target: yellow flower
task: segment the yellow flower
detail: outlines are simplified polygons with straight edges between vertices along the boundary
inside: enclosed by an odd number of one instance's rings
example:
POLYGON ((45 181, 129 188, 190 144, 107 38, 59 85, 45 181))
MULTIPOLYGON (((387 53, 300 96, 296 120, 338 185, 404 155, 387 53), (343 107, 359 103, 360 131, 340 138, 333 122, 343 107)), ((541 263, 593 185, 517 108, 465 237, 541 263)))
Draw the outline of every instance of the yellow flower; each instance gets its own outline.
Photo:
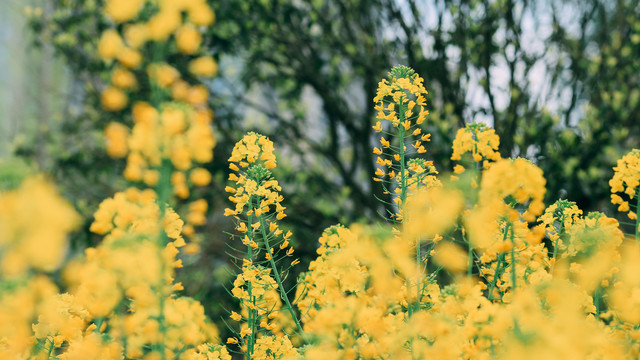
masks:
POLYGON ((98 44, 98 53, 101 58, 105 60, 110 60, 116 58, 120 53, 124 46, 121 38, 119 34, 113 29, 109 29, 102 33, 101 37, 98 44))
POLYGON ((137 81, 135 75, 129 71, 121 68, 115 68, 111 73, 111 78, 113 85, 119 88, 124 89, 131 89, 137 85, 137 81))
POLYGON ((215 14, 211 8, 207 4, 203 3, 199 3, 189 8, 188 13, 189 20, 194 24, 200 26, 208 26, 214 23, 215 19, 215 14))
POLYGON ((36 269, 44 271, 51 271, 57 268, 61 263, 67 250, 67 233, 74 229, 79 222, 79 217, 75 210, 60 197, 52 186, 39 177, 33 177, 25 179, 20 187, 15 190, 0 193, 0 274, 4 276, 21 275, 30 269, 36 269))
POLYGON ((409 196, 404 211, 404 230, 406 238, 411 240, 416 239, 429 239, 434 237, 435 235, 444 233, 456 220, 464 205, 464 198, 459 190, 451 188, 432 187, 423 189, 409 196))
POLYGON ((439 242, 435 249, 434 261, 452 273, 459 273, 465 271, 468 265, 468 255, 461 247, 451 242, 439 242))
POLYGON ((126 94, 120 90, 114 87, 108 86, 101 94, 101 103, 105 110, 110 111, 120 111, 126 106, 128 102, 128 98, 126 94))
POLYGON ((124 27, 124 37, 128 45, 136 49, 140 48, 147 40, 148 35, 145 26, 141 24, 129 24, 124 27))
POLYGON ((165 63, 159 64, 152 64, 147 67, 147 72, 150 78, 154 79, 160 86, 165 87, 170 87, 174 82, 178 80, 179 76, 179 72, 173 67, 165 63))
POLYGON ((191 87, 188 94, 187 101, 190 104, 194 106, 206 106, 209 94, 207 88, 203 85, 196 85, 191 87))
POLYGON ((233 310, 230 316, 230 318, 236 321, 240 321, 242 319, 241 315, 237 313, 234 311, 233 310))
POLYGON ((456 174, 460 174, 464 172, 465 170, 466 169, 462 166, 458 164, 454 166, 454 173, 456 174))
POLYGON ((118 61, 123 65, 131 69, 137 68, 142 62, 142 57, 141 53, 137 50, 129 48, 123 48, 121 52, 117 56, 118 61))
POLYGON ((187 122, 185 113, 183 110, 176 107, 166 107, 160 115, 161 122, 163 127, 163 131, 166 135, 173 136, 177 135, 183 132, 187 126, 187 122))
POLYGON ((145 1, 143 0, 108 0, 105 6, 105 11, 108 16, 112 18, 115 22, 119 23, 131 20, 137 16, 143 5, 145 1))
POLYGON ((182 25, 177 31, 175 39, 178 50, 186 54, 192 54, 196 53, 199 48, 202 41, 202 37, 200 33, 193 25, 189 24, 182 25))
POLYGON ((194 185, 199 186, 204 186, 208 185, 211 181, 211 174, 206 169, 202 168, 196 168, 191 171, 190 176, 190 180, 194 185))
POLYGON ((112 157, 119 158, 126 156, 128 149, 127 141, 128 137, 129 129, 125 126, 120 123, 115 122, 111 122, 107 127, 104 134, 105 135, 106 149, 108 155, 112 157))
POLYGON ((150 18, 146 25, 146 31, 150 39, 157 41, 165 41, 180 25, 181 21, 181 17, 178 11, 161 9, 162 10, 150 18))
POLYGON ((203 56, 205 57, 200 57, 193 60, 189 63, 189 71, 195 75, 199 76, 210 77, 215 76, 218 70, 218 65, 212 57, 208 56, 203 56))

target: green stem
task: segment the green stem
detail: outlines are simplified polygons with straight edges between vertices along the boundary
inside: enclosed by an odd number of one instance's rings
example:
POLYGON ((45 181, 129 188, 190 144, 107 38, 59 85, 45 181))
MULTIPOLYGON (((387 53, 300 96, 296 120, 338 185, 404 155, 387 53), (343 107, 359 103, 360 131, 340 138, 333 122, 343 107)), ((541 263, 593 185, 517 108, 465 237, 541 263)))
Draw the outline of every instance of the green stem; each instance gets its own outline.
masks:
MULTIPOLYGON (((398 106, 399 112, 399 118, 398 133, 400 141, 399 145, 400 157, 400 181, 401 195, 400 208, 403 209, 406 203, 407 195, 407 181, 406 170, 405 147, 405 129, 403 124, 405 120, 405 116, 403 102, 404 98, 400 98, 398 106)), ((421 308, 421 293, 420 284, 422 271, 421 270, 421 259, 420 238, 415 238, 415 249, 416 247, 415 259, 417 268, 416 279, 416 299, 415 310, 413 306, 409 306, 409 317, 413 314, 414 310, 417 311, 421 308)), ((405 214, 403 210, 403 223, 405 214)))
POLYGON ((594 301, 596 309, 596 317, 599 318, 600 312, 600 288, 598 287, 597 286, 594 292, 594 301))
POLYGON ((473 257, 473 250, 471 246, 471 244, 469 244, 468 253, 468 261, 469 263, 467 271, 467 276, 470 277, 472 276, 472 270, 474 258, 473 257))
MULTIPOLYGON (((271 267, 273 271, 279 290, 281 297, 285 302, 288 310, 292 317, 295 323, 300 334, 302 334, 303 330, 299 320, 296 315, 285 291, 277 266, 273 257, 271 253, 269 254, 269 259, 271 267)), ((267 251, 269 253, 271 248, 267 234, 266 235, 264 220, 261 215, 259 218, 262 237, 267 251)))
POLYGON ((550 274, 553 275, 553 271, 557 260, 558 248, 558 243, 561 237, 564 230, 564 224, 566 216, 565 216, 564 212, 563 212, 560 225, 559 232, 557 233, 558 237, 555 242, 554 244, 553 257, 553 262, 550 269, 550 274))
MULTIPOLYGON (((161 274, 165 274, 165 263, 163 257, 163 250, 166 245, 167 239, 167 235, 162 225, 164 221, 164 217, 167 209, 167 203, 169 200, 172 187, 170 180, 171 171, 172 166, 170 161, 166 159, 163 159, 161 167, 161 172, 159 181, 157 188, 159 212, 159 222, 161 225, 160 233, 158 237, 158 254, 161 266, 161 274)), ((159 303, 159 314, 157 319, 160 332, 160 342, 156 347, 160 354, 162 360, 166 360, 165 348, 166 330, 164 314, 165 296, 163 289, 164 287, 164 280, 162 277, 158 285, 159 303)))
POLYGON ((101 328, 105 318, 103 317, 101 317, 97 320, 96 325, 96 329, 95 327, 94 332, 99 333, 100 333, 100 328, 101 328))
POLYGON ((50 359, 52 354, 55 347, 54 339, 52 338, 48 341, 50 341, 50 344, 49 349, 47 355, 47 360, 50 359))
POLYGON ((399 107, 400 111, 400 116, 399 133, 400 143, 399 147, 400 153, 400 158, 401 192, 401 206, 405 205, 407 194, 407 180, 405 172, 406 167, 405 158, 405 131, 403 123, 404 119, 404 114, 402 110, 402 103, 399 107))
MULTIPOLYGON (((500 254, 499 256, 497 265, 493 280, 491 284, 488 292, 489 300, 494 300, 491 297, 492 292, 495 287, 498 278, 500 274, 499 273, 500 268, 504 259, 504 254, 500 254)), ((506 241, 508 234, 510 230, 510 224, 511 223, 507 222, 503 236, 503 242, 506 241)))
POLYGON ((492 293, 496 285, 498 277, 500 276, 500 271, 502 266, 503 258, 504 254, 500 254, 496 265, 496 271, 495 271, 493 279, 488 289, 488 297, 490 301, 494 300, 492 297, 492 293))
MULTIPOLYGON (((172 165, 169 159, 163 159, 160 170, 160 177, 159 182, 156 187, 156 192, 158 197, 160 232, 158 239, 159 256, 161 267, 161 272, 163 278, 166 269, 163 257, 163 250, 166 245, 167 236, 162 225, 167 207, 167 203, 170 199, 172 188, 171 179, 172 165)), ((166 328, 164 318, 165 295, 163 290, 165 283, 161 277, 158 291, 159 297, 159 314, 157 319, 161 336, 159 344, 156 344, 155 349, 160 352, 161 359, 166 360, 165 348, 166 328)), ((154 108, 158 108, 162 99, 162 93, 156 81, 150 80, 150 98, 151 104, 154 108)), ((152 62, 157 63, 163 56, 163 50, 156 41, 152 46, 152 62)), ((160 149, 161 153, 164 150, 160 149)))
POLYGON ((511 273, 512 283, 512 290, 515 291, 517 286, 516 271, 515 249, 514 235, 512 230, 509 230, 511 243, 512 244, 511 251, 511 263, 512 269, 511 273))
POLYGON ((473 248, 471 243, 466 237, 463 233, 462 236, 462 240, 468 244, 468 260, 469 262, 467 271, 467 275, 468 277, 472 276, 473 271, 473 267, 474 257, 473 248))
MULTIPOLYGON (((255 325, 256 319, 255 302, 255 298, 252 294, 252 283, 248 281, 247 289, 248 295, 252 306, 247 306, 248 318, 248 326, 251 332, 248 336, 246 359, 251 360, 252 359, 255 342, 255 325)), ((253 196, 251 196, 248 203, 248 210, 249 214, 247 218, 247 226, 248 228, 247 235, 249 239, 249 243, 247 246, 247 257, 249 261, 253 261, 253 250, 250 244, 254 237, 253 235, 254 231, 252 225, 253 214, 252 210, 254 210, 253 203, 253 196)))

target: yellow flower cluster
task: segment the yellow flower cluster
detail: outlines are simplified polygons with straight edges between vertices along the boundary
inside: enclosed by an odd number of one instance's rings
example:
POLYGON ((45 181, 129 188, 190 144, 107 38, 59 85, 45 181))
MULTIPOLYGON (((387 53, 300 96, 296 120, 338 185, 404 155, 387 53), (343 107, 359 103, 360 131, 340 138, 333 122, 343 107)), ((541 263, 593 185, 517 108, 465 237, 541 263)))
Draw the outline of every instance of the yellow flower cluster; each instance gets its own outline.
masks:
MULTIPOLYGON (((234 216, 238 222, 237 230, 244 235, 243 244, 248 246, 255 250, 261 249, 266 252, 265 256, 267 261, 271 261, 280 250, 286 250, 286 256, 293 256, 293 249, 289 243, 291 232, 283 233, 276 221, 286 217, 284 211, 286 207, 282 206, 283 197, 279 193, 281 188, 277 180, 272 178, 270 170, 276 166, 273 143, 266 137, 252 132, 244 136, 242 140, 236 143, 229 161, 231 170, 236 172, 229 174, 229 180, 234 181, 236 186, 227 186, 226 191, 232 194, 228 199, 235 204, 235 209, 225 208, 225 216, 234 216), (243 213, 246 219, 240 217, 243 213)), ((252 256, 248 259, 253 261, 252 256)))
MULTIPOLYGON (((630 203, 617 194, 622 192, 632 200, 636 195, 636 189, 640 183, 640 150, 635 149, 630 152, 618 160, 617 164, 614 168, 614 175, 609 182, 611 189, 611 202, 618 205, 618 211, 623 212, 627 212, 628 217, 632 220, 638 220, 638 200, 635 205, 630 203)), ((640 229, 636 230, 636 234, 640 229)), ((635 228, 638 228, 637 223, 635 228)))
MULTIPOLYGON (((495 134, 495 130, 483 123, 469 123, 463 128, 459 129, 453 142, 453 153, 450 160, 461 160, 464 153, 471 153, 474 162, 480 162, 484 161, 486 166, 486 162, 491 161, 497 161, 501 158, 498 151, 499 143, 499 137, 495 134)), ((464 169, 456 168, 455 173, 462 173, 464 169)))
POLYGON ((301 359, 301 358, 297 351, 293 346, 287 335, 282 336, 263 336, 257 339, 254 354, 254 359, 279 360, 290 360, 301 359))
POLYGON ((281 189, 276 180, 270 178, 271 174, 269 170, 276 166, 273 143, 267 137, 254 133, 248 133, 235 146, 229 159, 230 169, 236 172, 229 175, 229 180, 236 182, 234 187, 227 187, 226 191, 233 194, 228 198, 235 204, 235 209, 225 209, 225 216, 242 214, 247 205, 247 215, 259 216, 263 213, 268 213, 272 206, 278 220, 286 217, 284 213, 285 207, 281 206, 282 196, 278 193, 281 189))
POLYGON ((503 225, 502 234, 514 234, 515 258, 502 255, 480 267, 481 278, 461 276, 467 263, 465 253, 452 243, 443 243, 436 253, 436 261, 459 276, 448 285, 431 282, 425 288, 420 307, 409 314, 406 304, 416 299, 413 291, 406 292, 404 277, 412 277, 411 249, 388 235, 373 241, 371 229, 335 227, 327 229, 320 239, 319 257, 311 263, 298 285, 297 304, 303 316, 305 334, 314 340, 302 350, 305 359, 380 358, 406 359, 433 357, 443 359, 478 358, 536 358, 543 356, 570 358, 590 358, 616 359, 636 356, 640 347, 631 337, 638 334, 633 328, 640 318, 633 295, 640 283, 631 263, 640 259, 638 248, 621 248, 623 236, 614 220, 596 213, 583 217, 573 203, 557 203, 541 217, 541 225, 531 230, 523 220, 503 225), (561 237, 565 247, 558 255, 555 271, 551 270, 550 248, 542 241, 545 228, 561 237))
POLYGON ((185 351, 180 357, 181 360, 231 360, 232 358, 225 346, 206 343, 201 345, 200 345, 195 349, 190 349, 185 351))
MULTIPOLYGON (((377 104, 375 108, 378 112, 378 119, 390 121, 394 127, 402 126, 405 131, 410 131, 413 126, 422 124, 429 112, 426 108, 426 98, 427 92, 423 85, 423 79, 411 69, 405 66, 397 66, 390 71, 389 75, 390 81, 384 79, 379 83, 376 96, 373 101, 377 104), (415 120, 415 124, 411 123, 415 120)), ((381 132, 383 128, 379 120, 374 127, 376 131, 381 132)))
POLYGON ((0 260, 0 276, 5 278, 22 276, 31 270, 50 272, 58 268, 65 258, 67 247, 66 235, 78 225, 80 218, 73 208, 62 199, 55 191, 53 187, 42 178, 38 177, 33 177, 25 180, 19 188, 5 192, 0 192, 0 252, 2 256, 0 260))
MULTIPOLYGON (((160 232, 160 226, 157 220, 160 216, 160 210, 156 202, 157 196, 153 190, 149 189, 141 190, 134 188, 130 188, 123 192, 117 193, 111 198, 105 199, 99 206, 94 215, 94 220, 89 229, 96 234, 105 235, 106 242, 112 238, 116 239, 128 232, 133 232, 137 234, 155 234, 160 232)), ((171 239, 180 239, 180 233, 183 223, 176 213, 168 208, 165 215, 165 223, 164 230, 171 239)))
MULTIPOLYGON (((235 298, 239 299, 243 308, 240 314, 233 312, 230 317, 236 321, 247 320, 250 315, 249 309, 255 311, 256 318, 250 319, 261 328, 269 331, 275 329, 277 325, 271 321, 280 309, 281 303, 277 289, 278 286, 270 274, 271 270, 258 265, 250 265, 248 261, 243 267, 242 271, 235 279, 231 293, 235 298)), ((240 333, 241 338, 251 335, 256 335, 258 331, 257 328, 249 328, 247 323, 243 323, 240 333)))
POLYGON ((558 255, 561 248, 566 249, 565 241, 560 238, 579 220, 583 213, 574 202, 570 202, 566 200, 559 200, 547 207, 542 215, 538 219, 545 231, 552 244, 554 251, 553 262, 558 255))
POLYGON ((249 261, 245 261, 242 271, 235 279, 231 292, 233 296, 240 300, 241 308, 241 313, 231 312, 230 318, 235 321, 242 321, 238 335, 227 340, 228 344, 239 344, 243 352, 255 358, 266 359, 290 359, 297 358, 297 353, 285 332, 293 330, 290 318, 287 314, 283 313, 282 304, 277 284, 271 275, 271 270, 259 265, 252 265, 249 261))
POLYGON ((589 293, 595 292, 598 287, 606 288, 616 282, 614 278, 619 269, 619 265, 621 260, 620 249, 623 243, 624 235, 619 228, 619 223, 614 219, 608 217, 601 213, 593 212, 583 218, 579 218, 574 224, 567 229, 567 239, 558 246, 561 253, 561 258, 566 258, 569 265, 569 272, 574 282, 589 293))
MULTIPOLYGON (((36 344, 36 340, 32 327, 45 303, 49 299, 55 297, 58 292, 56 285, 47 277, 43 275, 36 275, 32 277, 25 277, 18 279, 12 279, 0 278, 0 358, 6 359, 27 358, 36 344)), ((49 344, 47 349, 54 345, 49 344)))
POLYGON ((456 221, 464 206, 464 197, 460 191, 449 186, 445 188, 439 186, 431 188, 424 189, 409 196, 404 210, 408 216, 404 218, 403 229, 404 234, 407 239, 414 239, 423 237, 430 239, 448 230, 456 221))
POLYGON ((105 5, 105 12, 114 21, 122 24, 120 33, 114 29, 107 29, 102 35, 98 44, 98 55, 107 62, 117 61, 111 74, 111 84, 104 89, 101 96, 102 105, 108 111, 122 111, 128 104, 128 97, 126 93, 136 90, 138 83, 151 79, 162 87, 173 86, 172 91, 176 100, 192 100, 188 103, 200 103, 203 98, 201 85, 190 87, 188 83, 179 79, 179 73, 169 65, 152 63, 148 65, 149 79, 137 79, 133 72, 144 65, 145 59, 158 60, 154 51, 159 45, 153 44, 149 47, 144 46, 149 42, 174 42, 178 53, 174 55, 186 57, 189 62, 188 69, 191 74, 201 77, 213 77, 217 72, 217 64, 211 56, 200 55, 203 27, 211 25, 215 19, 213 11, 204 0, 155 1, 139 0, 128 1, 118 0, 108 0, 105 5), (141 13, 142 8, 153 9, 151 17, 147 12, 141 13))
POLYGON ((163 351, 168 358, 185 350, 216 340, 217 330, 206 318, 202 306, 196 301, 182 297, 173 297, 173 291, 182 289, 181 283, 174 283, 174 269, 182 266, 181 261, 176 259, 179 248, 186 244, 181 236, 182 220, 168 207, 162 215, 154 192, 150 190, 140 190, 132 188, 104 201, 96 212, 91 230, 104 236, 104 240, 96 247, 85 250, 86 257, 71 262, 64 271, 64 279, 69 287, 69 293, 53 300, 48 311, 43 311, 34 329, 37 338, 44 343, 50 341, 54 349, 62 349, 65 343, 72 344, 65 351, 70 358, 87 358, 103 348, 110 349, 114 359, 121 358, 122 352, 129 358, 141 358, 150 347, 158 355, 163 351), (120 339, 123 343, 115 342, 102 343, 103 337, 93 338, 95 331, 106 334, 112 339, 120 339), (159 243, 161 232, 171 241, 165 244, 159 243), (129 311, 121 312, 122 307, 129 311))
POLYGON ((416 273, 410 257, 411 245, 398 239, 386 240, 388 233, 381 234, 359 227, 348 229, 341 227, 331 227, 325 231, 320 239, 321 246, 318 250, 319 257, 311 263, 309 272, 303 275, 297 289, 297 304, 303 316, 305 334, 315 339, 313 345, 304 348, 304 359, 380 358, 401 358, 408 340, 402 332, 409 326, 400 304, 408 302, 402 291, 406 279, 414 277, 416 273))
POLYGON ((123 156, 127 154, 127 166, 123 174, 129 181, 141 181, 150 186, 155 186, 158 182, 163 161, 168 161, 175 170, 172 175, 172 181, 174 188, 174 193, 181 198, 187 198, 189 194, 188 184, 199 186, 204 186, 209 184, 211 177, 207 170, 200 168, 191 169, 195 162, 204 163, 211 161, 212 157, 212 150, 216 142, 211 129, 211 113, 205 109, 194 109, 178 103, 168 103, 163 105, 160 112, 149 104, 144 102, 138 102, 133 109, 133 116, 134 124, 130 134, 122 124, 116 123, 110 124, 105 131, 107 139, 107 152, 115 156, 123 156))
POLYGON ((301 275, 296 296, 296 304, 301 314, 305 314, 302 320, 306 322, 315 317, 320 309, 326 306, 339 301, 345 292, 357 295, 364 293, 367 276, 367 271, 355 260, 340 264, 336 262, 330 262, 332 254, 344 246, 354 241, 355 234, 348 229, 341 226, 332 226, 324 231, 319 240, 320 246, 317 251, 319 256, 310 263, 308 272, 301 275))
POLYGON ((540 168, 523 158, 503 159, 498 161, 482 174, 481 185, 479 196, 480 206, 498 206, 496 211, 503 214, 513 220, 519 216, 525 220, 531 222, 543 212, 546 181, 540 168), (514 209, 518 206, 524 206, 524 211, 520 213, 514 209))
POLYGON ((247 169, 251 163, 262 162, 267 170, 276 167, 276 161, 273 143, 266 137, 256 133, 250 132, 242 138, 243 139, 236 144, 229 159, 231 170, 240 171, 238 165, 242 168, 247 169))
MULTIPOLYGON (((414 158, 407 161, 406 182, 407 190, 409 193, 417 191, 422 188, 431 188, 438 187, 442 185, 437 177, 438 172, 432 162, 419 158, 414 158)), ((401 181, 401 178, 400 174, 396 174, 396 181, 401 181)))

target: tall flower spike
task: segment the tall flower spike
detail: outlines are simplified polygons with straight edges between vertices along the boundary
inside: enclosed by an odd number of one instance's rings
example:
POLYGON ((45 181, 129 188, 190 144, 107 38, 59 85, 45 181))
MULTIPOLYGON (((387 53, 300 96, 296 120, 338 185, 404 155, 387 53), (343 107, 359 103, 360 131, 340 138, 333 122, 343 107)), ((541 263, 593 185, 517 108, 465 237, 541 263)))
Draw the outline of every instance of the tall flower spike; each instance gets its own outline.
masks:
MULTIPOLYGON (((302 334, 302 327, 289 300, 282 281, 288 269, 298 263, 296 258, 285 267, 280 264, 285 259, 293 256, 294 251, 290 244, 291 231, 284 233, 276 222, 285 217, 285 207, 281 205, 283 198, 279 193, 281 189, 277 180, 273 179, 270 170, 276 166, 273 143, 265 136, 251 132, 237 142, 229 159, 231 172, 228 178, 236 184, 225 189, 231 194, 229 200, 235 204, 235 209, 225 209, 225 216, 234 216, 237 222, 236 230, 241 233, 242 242, 246 247, 246 252, 243 256, 243 263, 268 267, 275 281, 273 289, 279 291, 279 296, 297 328, 298 332, 302 334)), ((241 343, 248 357, 254 356, 258 340, 255 333, 256 322, 261 310, 243 303, 246 307, 248 326, 243 327, 239 335, 239 340, 233 338, 241 343)), ((249 283, 246 289, 248 302, 256 299, 258 289, 250 283, 254 280, 246 279, 246 266, 244 266, 245 278, 249 283)), ((276 327, 270 326, 262 326, 270 331, 276 327)), ((238 315, 232 314, 237 320, 238 315)))
POLYGON ((408 160, 406 155, 413 154, 423 154, 427 152, 423 142, 430 141, 430 134, 423 133, 420 126, 424 121, 429 112, 426 108, 426 98, 427 92, 423 85, 423 79, 410 68, 405 66, 395 66, 388 75, 390 80, 384 79, 379 83, 376 97, 374 99, 377 116, 377 121, 373 128, 376 132, 390 136, 389 140, 383 135, 380 139, 380 147, 375 147, 373 153, 377 155, 377 163, 379 167, 376 171, 374 180, 382 183, 385 192, 392 194, 392 202, 398 211, 389 213, 392 221, 402 221, 402 213, 401 209, 409 192, 424 186, 438 185, 434 175, 438 173, 430 161, 414 159, 408 160))

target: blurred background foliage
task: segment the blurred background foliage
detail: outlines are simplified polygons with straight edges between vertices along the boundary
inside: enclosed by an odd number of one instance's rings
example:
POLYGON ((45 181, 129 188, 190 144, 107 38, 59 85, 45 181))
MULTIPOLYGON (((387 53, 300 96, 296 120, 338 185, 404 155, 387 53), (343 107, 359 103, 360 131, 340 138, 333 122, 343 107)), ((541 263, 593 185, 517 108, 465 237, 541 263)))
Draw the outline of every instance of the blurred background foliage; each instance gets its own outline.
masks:
MULTIPOLYGON (((218 19, 204 39, 204 47, 220 61, 220 75, 209 83, 218 142, 210 169, 217 179, 205 195, 211 205, 208 225, 202 232, 207 244, 201 255, 187 262, 185 290, 200 299, 217 290, 224 271, 217 264, 225 264, 224 243, 231 226, 221 215, 227 201, 224 191, 228 157, 235 142, 247 131, 258 131, 272 138, 279 153, 279 165, 275 175, 282 183, 287 211, 286 225, 293 229, 304 268, 313 254, 322 229, 334 223, 373 219, 382 208, 373 195, 384 197, 374 180, 375 160, 371 150, 375 141, 372 126, 375 116, 373 99, 378 83, 395 64, 407 64, 425 78, 431 115, 423 126, 433 136, 427 154, 441 172, 450 171, 451 143, 456 130, 467 122, 482 121, 494 126, 500 137, 502 156, 525 156, 543 169, 548 182, 547 204, 560 197, 575 201, 583 209, 610 212, 608 183, 616 160, 630 149, 640 147, 640 4, 633 0, 211 0, 218 19)), ((3 77, 4 89, 41 83, 50 85, 36 92, 35 113, 2 111, 4 151, 28 160, 53 176, 87 219, 85 230, 99 201, 126 186, 121 176, 123 162, 106 158, 101 132, 113 117, 127 115, 102 111, 99 100, 109 68, 96 56, 97 38, 110 23, 101 10, 102 0, 48 0, 24 13, 29 33, 20 36, 31 45, 26 65, 31 75, 9 81, 3 77), (48 91, 52 83, 61 93, 48 91)), ((73 242, 79 250, 97 240, 86 230, 73 242)), ((21 15, 23 2, 2 3, 21 15)), ((15 21, 1 31, 23 27, 22 21, 15 21)))

